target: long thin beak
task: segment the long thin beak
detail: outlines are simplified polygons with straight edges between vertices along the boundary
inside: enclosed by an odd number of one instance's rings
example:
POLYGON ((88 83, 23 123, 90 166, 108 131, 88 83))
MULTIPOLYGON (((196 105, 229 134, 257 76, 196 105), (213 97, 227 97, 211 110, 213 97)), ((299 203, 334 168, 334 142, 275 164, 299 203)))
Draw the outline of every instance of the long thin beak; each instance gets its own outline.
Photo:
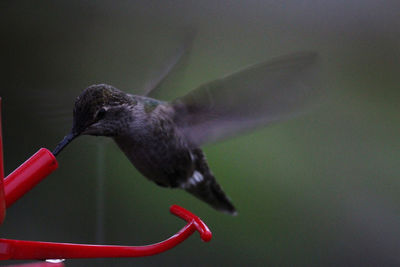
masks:
POLYGON ((65 136, 63 140, 57 145, 53 152, 53 155, 56 156, 74 139, 79 135, 74 133, 69 133, 69 134, 65 136))

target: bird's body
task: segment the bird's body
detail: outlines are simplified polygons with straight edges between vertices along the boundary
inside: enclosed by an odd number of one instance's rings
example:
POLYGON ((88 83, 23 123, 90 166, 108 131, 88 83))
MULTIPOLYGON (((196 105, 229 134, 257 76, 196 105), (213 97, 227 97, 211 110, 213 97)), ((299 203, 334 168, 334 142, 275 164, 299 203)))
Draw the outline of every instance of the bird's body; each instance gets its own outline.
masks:
POLYGON ((161 101, 148 97, 128 94, 106 84, 93 85, 85 89, 75 102, 73 128, 54 151, 55 156, 74 138, 82 134, 107 136, 113 139, 135 167, 146 177, 160 186, 183 189, 209 204, 215 209, 235 215, 236 210, 215 179, 199 146, 210 141, 214 141, 244 129, 252 128, 291 114, 308 99, 305 81, 310 80, 309 70, 316 58, 315 54, 307 53, 287 57, 254 66, 237 73, 201 86, 187 95, 170 102, 161 101), (271 87, 269 95, 261 90, 265 87, 271 87))
POLYGON ((147 97, 128 94, 109 85, 100 84, 91 86, 85 89, 76 101, 74 113, 75 122, 73 132, 80 132, 86 134, 107 136, 112 138, 134 166, 148 179, 163 187, 178 188, 184 189, 218 209, 222 211, 234 214, 236 211, 228 198, 217 183, 209 168, 204 155, 200 148, 190 142, 176 122, 178 117, 173 104, 147 97), (85 116, 90 115, 98 120, 98 110, 106 110, 103 118, 87 127, 88 120, 85 116), (92 104, 88 110, 87 100, 92 104))
POLYGON ((193 172, 191 155, 189 146, 184 137, 174 125, 173 118, 174 111, 167 103, 148 103, 149 99, 142 98, 137 102, 136 107, 127 107, 126 115, 129 122, 121 133, 112 137, 121 149, 141 173, 161 186, 170 187, 176 187, 189 176, 193 172), (148 105, 155 105, 149 108, 148 105))

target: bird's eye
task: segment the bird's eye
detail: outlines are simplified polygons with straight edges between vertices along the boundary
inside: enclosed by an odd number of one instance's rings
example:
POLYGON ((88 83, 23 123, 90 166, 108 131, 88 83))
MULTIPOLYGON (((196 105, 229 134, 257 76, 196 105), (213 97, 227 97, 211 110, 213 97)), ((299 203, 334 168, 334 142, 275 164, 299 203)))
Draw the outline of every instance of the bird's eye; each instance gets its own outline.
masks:
POLYGON ((103 119, 106 113, 106 109, 102 108, 98 111, 98 112, 96 116, 96 119, 99 120, 103 119))

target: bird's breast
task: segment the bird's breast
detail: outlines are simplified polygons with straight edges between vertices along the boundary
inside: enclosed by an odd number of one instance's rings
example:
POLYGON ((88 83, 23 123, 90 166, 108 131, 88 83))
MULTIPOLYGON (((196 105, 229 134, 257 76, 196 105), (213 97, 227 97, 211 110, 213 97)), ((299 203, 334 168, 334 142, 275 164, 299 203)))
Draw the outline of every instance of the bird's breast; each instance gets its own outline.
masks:
POLYGON ((158 128, 149 127, 138 132, 133 132, 129 135, 115 137, 114 139, 120 148, 125 154, 131 162, 144 176, 160 185, 171 187, 176 187, 183 181, 192 174, 194 168, 190 151, 183 137, 176 132, 172 126, 168 126, 166 122, 158 128))

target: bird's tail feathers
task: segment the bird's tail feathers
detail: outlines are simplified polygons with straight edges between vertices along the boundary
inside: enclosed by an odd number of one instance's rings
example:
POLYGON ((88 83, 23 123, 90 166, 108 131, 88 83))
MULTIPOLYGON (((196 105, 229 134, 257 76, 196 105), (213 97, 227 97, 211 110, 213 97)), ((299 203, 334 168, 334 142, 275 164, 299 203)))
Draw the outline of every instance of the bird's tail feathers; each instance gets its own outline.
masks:
POLYGON ((227 195, 223 191, 221 187, 217 182, 214 176, 210 173, 202 173, 196 170, 195 170, 192 177, 184 184, 181 187, 199 199, 207 203, 217 210, 232 215, 237 215, 237 212, 231 201, 227 195))

